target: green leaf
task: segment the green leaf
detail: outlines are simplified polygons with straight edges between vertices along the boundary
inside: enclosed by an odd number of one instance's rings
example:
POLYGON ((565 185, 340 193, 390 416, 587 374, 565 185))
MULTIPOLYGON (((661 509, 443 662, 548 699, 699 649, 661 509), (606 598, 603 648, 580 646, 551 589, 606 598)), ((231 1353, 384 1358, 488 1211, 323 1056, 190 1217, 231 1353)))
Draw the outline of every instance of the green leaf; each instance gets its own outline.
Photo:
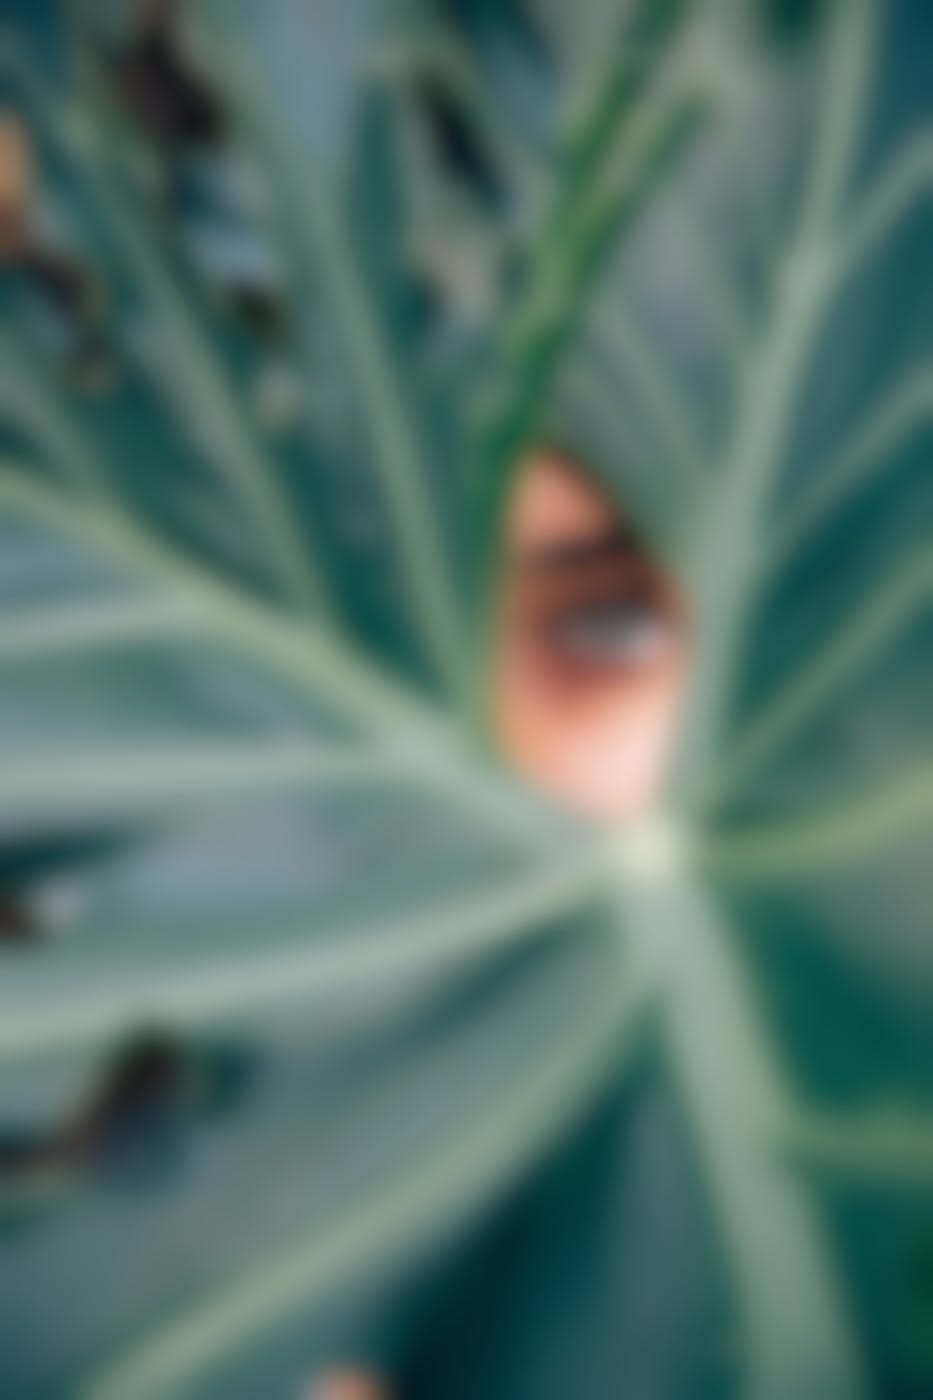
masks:
POLYGON ((927 1359, 898 1292, 898 1241, 924 1222, 907 1189, 926 1182, 932 1097, 922 950, 930 820, 928 615, 929 297, 920 280, 932 162, 912 84, 910 6, 828 0, 776 44, 745 6, 585 3, 579 15, 539 0, 526 13, 446 5, 286 4, 199 14, 197 57, 231 106, 238 158, 263 195, 255 232, 290 289, 286 365, 303 388, 298 418, 274 431, 259 411, 254 375, 268 366, 134 173, 142 143, 117 102, 74 88, 16 10, 2 62, 39 135, 42 178, 85 257, 107 282, 119 381, 92 400, 57 365, 26 297, 1 333, 12 454, 0 463, 0 895, 34 932, 0 951, 0 1127, 12 1135, 53 1133, 92 1095, 130 1035, 156 1029, 197 1054, 231 1046, 256 1069, 240 1100, 158 1139, 142 1190, 100 1164, 0 1183, 17 1259, 1 1286, 4 1390, 113 1396, 230 1394, 231 1375, 295 1387, 343 1340, 334 1313, 383 1317, 410 1300, 416 1337, 436 1316, 418 1291, 567 1152, 591 1153, 587 1127, 647 1064, 684 1137, 661 1147, 650 1210, 617 1160, 637 1150, 634 1129, 603 1172, 642 1224, 622 1241, 600 1214, 583 1269, 510 1261, 535 1334, 505 1347, 490 1320, 482 1393, 526 1394, 555 1369, 541 1279, 601 1277, 607 1296, 590 1313, 638 1320, 641 1285, 671 1299, 690 1270, 706 1280, 705 1351, 671 1313, 622 1376, 594 1353, 587 1375, 601 1397, 677 1355, 679 1394, 724 1390, 765 1397, 925 1392, 927 1359), (694 608, 694 681, 680 765, 660 810, 606 841, 547 807, 481 748, 467 702, 488 689, 487 662, 469 638, 491 592, 502 510, 516 459, 537 434, 558 440, 599 474, 685 577, 694 608), (463 172, 406 139, 424 69, 446 85, 506 190, 502 208, 466 191, 463 172), (458 277, 480 248, 510 292, 465 303, 458 277), (436 263, 461 208, 463 249, 436 263), (871 1198, 871 1234, 850 1225, 871 1198))

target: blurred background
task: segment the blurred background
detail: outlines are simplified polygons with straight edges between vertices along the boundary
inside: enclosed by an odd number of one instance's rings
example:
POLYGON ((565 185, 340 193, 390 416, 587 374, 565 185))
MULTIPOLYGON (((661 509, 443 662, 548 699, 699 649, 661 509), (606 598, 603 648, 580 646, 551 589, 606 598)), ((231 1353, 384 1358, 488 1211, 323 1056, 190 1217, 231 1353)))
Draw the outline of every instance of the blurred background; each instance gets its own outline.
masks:
POLYGON ((933 11, 920 0, 83 0, 2 0, 0 50, 0 1392, 5 1397, 301 1397, 347 1366, 381 1378, 391 1396, 496 1400, 920 1397, 933 1392, 933 961, 931 946, 930 355, 933 11), (683 582, 696 616, 684 757, 662 801, 630 830, 594 832, 515 780, 481 732, 500 520, 514 464, 534 441, 554 442, 596 478, 683 582))

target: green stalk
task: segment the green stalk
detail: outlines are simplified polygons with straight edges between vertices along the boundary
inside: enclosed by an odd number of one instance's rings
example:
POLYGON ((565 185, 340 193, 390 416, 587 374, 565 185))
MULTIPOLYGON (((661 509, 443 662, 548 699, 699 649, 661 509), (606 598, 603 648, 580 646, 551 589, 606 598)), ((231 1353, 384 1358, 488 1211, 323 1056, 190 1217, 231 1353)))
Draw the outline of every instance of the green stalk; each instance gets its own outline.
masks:
POLYGON ((813 474, 812 484, 802 492, 779 527, 774 545, 768 551, 768 567, 773 570, 790 558, 838 508, 846 505, 858 491, 889 466, 891 456, 933 422, 933 369, 919 365, 913 372, 906 372, 900 380, 857 426, 850 439, 813 474))
POLYGON ((5 332, 0 332, 0 356, 11 366, 18 385, 18 420, 25 433, 45 456, 50 464, 58 468, 69 485, 79 491, 108 501, 114 497, 113 485, 101 468, 98 457, 75 429, 44 372, 22 343, 17 343, 5 332))
POLYGON ((141 1023, 196 1030, 215 1022, 227 1022, 264 1008, 309 1003, 313 997, 358 994, 361 988, 385 988, 391 981, 437 975, 540 938, 554 927, 554 920, 590 909, 605 890, 604 854, 590 852, 517 875, 492 888, 386 920, 342 927, 328 943, 310 937, 269 947, 269 927, 257 929, 253 952, 233 955, 226 947, 216 957, 195 956, 168 972, 139 967, 137 954, 130 952, 125 973, 97 979, 87 992, 29 996, 20 982, 16 990, 16 1004, 5 1004, 0 1022, 0 1062, 114 1043, 141 1023))
POLYGON ((94 121, 84 121, 79 113, 62 108, 24 60, 15 55, 14 76, 40 123, 63 153, 76 164, 94 195, 116 244, 164 328, 175 358, 173 384, 185 401, 191 419, 211 422, 212 441, 216 438, 215 464, 235 492, 264 542, 271 574, 279 579, 288 598, 306 613, 331 612, 333 607, 326 583, 311 555, 309 539, 295 528, 294 518, 279 489, 276 466, 264 452, 206 338, 202 334, 145 223, 122 194, 105 165, 105 142, 94 121))
POLYGON ((860 600, 853 616, 788 683, 737 738, 713 790, 718 802, 740 789, 740 785, 772 759, 803 730, 812 718, 826 713, 829 703, 898 635, 922 615, 933 596, 933 552, 924 549, 907 558, 865 602, 860 600))
POLYGON ((620 905, 634 948, 655 975, 666 1049, 692 1135, 731 1280, 734 1304, 739 1316, 738 1350, 744 1379, 742 1394, 753 1400, 794 1400, 805 1395, 857 1399, 863 1392, 856 1339, 842 1300, 840 1281, 815 1205, 775 1149, 774 1128, 782 1119, 787 1093, 749 989, 732 951, 721 911, 690 870, 689 857, 669 833, 669 844, 639 849, 637 834, 620 845, 620 905))
POLYGON ((14 815, 22 828, 32 830, 80 820, 81 824, 119 819, 145 819, 174 810, 205 805, 238 794, 256 795, 268 792, 318 791, 336 786, 361 786, 405 779, 404 753, 382 751, 361 743, 328 745, 301 738, 284 741, 160 744, 152 748, 109 746, 99 752, 84 750, 77 756, 50 755, 43 751, 2 755, 0 774, 0 819, 14 815))
POLYGON ((192 629, 196 618, 180 602, 142 596, 17 610, 0 621, 0 661, 18 661, 77 653, 81 655, 125 646, 130 647, 152 640, 176 639, 192 629))
POLYGON ((263 169, 274 181, 284 228, 283 244, 294 282, 309 309, 315 297, 325 297, 335 309, 339 335, 345 343, 349 370, 356 378, 362 410, 399 544, 399 559, 406 578, 410 605, 438 674, 456 695, 462 685, 462 616, 455 590, 454 572, 446 558, 437 514, 430 502, 429 482, 432 465, 425 460, 414 422, 408 414, 386 344, 353 257, 351 234, 332 194, 314 170, 306 154, 299 155, 273 115, 276 103, 265 90, 253 55, 243 52, 228 16, 218 12, 214 32, 224 56, 237 107, 263 169), (287 220, 293 220, 301 237, 296 238, 287 220))
POLYGON ((733 429, 724 469, 710 495, 704 523, 697 534, 690 571, 699 624, 697 671, 682 759, 681 786, 688 802, 696 802, 709 773, 722 758, 739 660, 757 588, 773 488, 786 444, 786 428, 811 349, 836 286, 832 241, 842 219, 842 207, 859 144, 862 112, 870 77, 875 15, 874 0, 836 1, 834 23, 827 38, 829 55, 824 110, 808 186, 793 239, 777 286, 775 317, 744 379, 742 405, 733 429))
POLYGON ((704 848, 704 865, 716 877, 736 884, 796 880, 828 870, 839 864, 850 864, 924 834, 933 822, 933 765, 925 764, 852 791, 832 805, 786 820, 774 820, 735 832, 725 831, 710 839, 704 848))

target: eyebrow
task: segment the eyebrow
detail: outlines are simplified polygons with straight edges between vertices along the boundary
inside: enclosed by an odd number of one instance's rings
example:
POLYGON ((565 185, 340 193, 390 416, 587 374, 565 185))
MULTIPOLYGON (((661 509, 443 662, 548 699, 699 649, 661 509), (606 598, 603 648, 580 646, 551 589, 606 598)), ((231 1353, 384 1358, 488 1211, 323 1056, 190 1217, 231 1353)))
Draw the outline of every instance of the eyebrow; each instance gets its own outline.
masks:
POLYGON ((536 573, 549 573, 570 571, 614 559, 630 557, 641 552, 641 543, 633 531, 621 525, 616 525, 600 533, 545 545, 525 552, 518 561, 521 569, 536 573))

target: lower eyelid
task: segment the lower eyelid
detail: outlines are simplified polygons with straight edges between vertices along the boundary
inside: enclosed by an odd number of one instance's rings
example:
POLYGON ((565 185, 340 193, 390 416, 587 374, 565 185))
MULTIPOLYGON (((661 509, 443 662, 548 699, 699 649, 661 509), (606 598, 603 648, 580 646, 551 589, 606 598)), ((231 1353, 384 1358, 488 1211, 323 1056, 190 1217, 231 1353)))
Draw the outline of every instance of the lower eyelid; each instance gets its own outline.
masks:
POLYGON ((614 635, 610 625, 601 636, 598 630, 591 630, 587 635, 586 618, 571 619, 550 629, 544 636, 544 643, 555 656, 560 655, 572 664, 591 662, 598 664, 613 663, 635 666, 655 661, 669 649, 675 638, 675 630, 669 619, 656 613, 649 613, 641 618, 620 626, 614 635))

